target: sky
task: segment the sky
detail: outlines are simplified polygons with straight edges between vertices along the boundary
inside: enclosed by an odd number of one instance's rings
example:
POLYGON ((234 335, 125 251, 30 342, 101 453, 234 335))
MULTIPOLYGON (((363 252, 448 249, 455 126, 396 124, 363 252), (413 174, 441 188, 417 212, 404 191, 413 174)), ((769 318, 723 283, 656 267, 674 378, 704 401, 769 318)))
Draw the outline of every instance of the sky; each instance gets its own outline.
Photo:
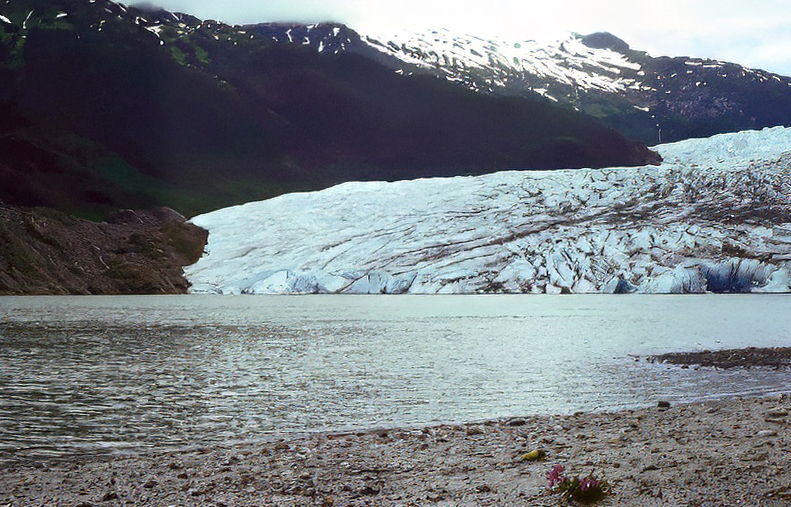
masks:
POLYGON ((161 0, 153 2, 167 9, 190 13, 204 19, 214 19, 232 24, 279 21, 312 22, 331 21, 344 23, 358 31, 418 30, 443 28, 484 37, 498 36, 509 41, 556 38, 569 31, 584 34, 606 30, 624 40, 634 49, 647 51, 654 56, 689 56, 719 59, 791 76, 791 0, 547 0, 540 2, 528 0, 186 0, 161 0))

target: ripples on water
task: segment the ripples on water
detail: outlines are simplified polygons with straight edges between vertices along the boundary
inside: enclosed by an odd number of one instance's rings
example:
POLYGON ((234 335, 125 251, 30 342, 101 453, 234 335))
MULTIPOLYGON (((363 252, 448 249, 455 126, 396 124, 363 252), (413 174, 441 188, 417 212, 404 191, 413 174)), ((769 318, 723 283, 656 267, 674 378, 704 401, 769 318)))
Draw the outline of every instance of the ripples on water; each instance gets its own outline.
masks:
POLYGON ((617 409, 655 403, 657 399, 685 400, 736 394, 783 392, 791 379, 789 372, 688 370, 636 362, 633 355, 706 348, 791 345, 791 324, 780 316, 791 314, 791 298, 785 297, 499 297, 294 297, 210 298, 192 296, 163 298, 0 298, 0 459, 141 451, 150 448, 178 448, 260 440, 287 433, 477 420, 512 415, 617 409))

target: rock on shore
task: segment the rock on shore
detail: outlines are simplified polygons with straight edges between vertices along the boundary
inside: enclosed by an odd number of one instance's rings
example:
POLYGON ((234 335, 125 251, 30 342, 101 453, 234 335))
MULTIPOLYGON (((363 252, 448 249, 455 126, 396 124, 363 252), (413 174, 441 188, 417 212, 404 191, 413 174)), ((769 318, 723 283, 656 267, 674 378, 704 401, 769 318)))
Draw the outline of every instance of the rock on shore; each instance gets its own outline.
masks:
POLYGON ((381 506, 558 506, 559 498, 547 490, 546 473, 556 464, 565 465, 568 475, 596 475, 613 485, 613 494, 601 503, 607 506, 787 506, 791 500, 791 468, 788 463, 791 398, 783 396, 764 399, 738 399, 607 413, 551 417, 531 417, 474 424, 340 434, 322 434, 256 445, 103 460, 73 460, 61 463, 5 464, 0 471, 0 505, 17 507, 34 505, 91 506, 141 505, 156 506, 381 506), (546 453, 545 460, 522 459, 536 448, 546 453))
POLYGON ((190 286, 183 275, 182 267, 196 261, 202 253, 207 237, 206 231, 186 222, 183 216, 167 208, 149 211, 124 210, 117 213, 106 222, 98 223, 74 218, 52 209, 40 208, 21 208, 0 204, 0 294, 33 295, 72 294, 143 294, 185 293, 190 286))
POLYGON ((695 352, 668 353, 647 358, 649 361, 688 366, 714 367, 723 369, 738 368, 765 367, 778 369, 791 367, 791 347, 758 348, 754 347, 739 349, 730 349, 713 351, 707 350, 695 352))

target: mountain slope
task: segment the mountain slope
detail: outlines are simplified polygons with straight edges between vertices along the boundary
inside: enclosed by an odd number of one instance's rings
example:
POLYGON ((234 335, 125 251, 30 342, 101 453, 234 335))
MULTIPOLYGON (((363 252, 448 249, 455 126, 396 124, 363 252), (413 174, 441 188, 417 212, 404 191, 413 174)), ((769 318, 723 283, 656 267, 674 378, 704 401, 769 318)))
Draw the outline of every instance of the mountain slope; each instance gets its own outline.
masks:
POLYGON ((502 172, 493 175, 385 183, 349 183, 316 193, 288 195, 195 217, 193 223, 209 230, 208 254, 185 271, 196 292, 245 293, 344 292, 348 293, 613 292, 712 292, 787 291, 791 289, 791 129, 775 128, 658 146, 666 161, 659 167, 540 172, 502 172))
POLYGON ((0 112, 9 120, 0 125, 0 173, 14 184, 0 187, 0 199, 13 204, 50 206, 89 216, 101 216, 116 208, 168 205, 188 215, 287 192, 322 188, 348 180, 391 180, 460 174, 480 174, 508 168, 546 169, 641 164, 658 160, 654 153, 583 115, 546 104, 509 97, 482 96, 428 76, 402 77, 372 58, 349 51, 327 56, 307 46, 279 43, 248 29, 154 9, 136 9, 106 0, 17 0, 0 5, 0 112))
POLYGON ((599 33, 583 36, 574 34, 552 43, 540 43, 534 40, 511 41, 495 38, 490 39, 438 30, 421 32, 351 34, 342 27, 323 25, 257 25, 255 31, 280 41, 309 46, 321 52, 355 52, 384 63, 400 73, 436 75, 480 93, 545 99, 590 114, 628 137, 642 140, 650 144, 779 125, 791 126, 791 78, 720 61, 682 57, 653 57, 644 52, 630 49, 627 43, 608 33, 599 33))

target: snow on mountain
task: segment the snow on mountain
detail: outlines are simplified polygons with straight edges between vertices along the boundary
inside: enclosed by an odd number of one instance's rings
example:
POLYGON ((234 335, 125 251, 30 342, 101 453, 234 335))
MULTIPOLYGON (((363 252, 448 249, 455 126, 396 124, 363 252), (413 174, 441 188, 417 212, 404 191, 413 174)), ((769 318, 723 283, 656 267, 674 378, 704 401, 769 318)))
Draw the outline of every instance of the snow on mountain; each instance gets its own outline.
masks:
POLYGON ((186 272, 195 292, 230 294, 249 293, 448 293, 515 292, 543 293, 638 292, 663 293, 700 292, 788 292, 791 286, 791 129, 773 128, 668 144, 658 147, 666 162, 661 166, 544 172, 512 171, 477 177, 457 177, 396 182, 347 183, 319 192, 286 195, 201 215, 191 221, 210 231, 207 254, 186 272))
POLYGON ((393 34, 363 33, 362 40, 378 50, 391 55, 409 64, 428 69, 441 69, 449 80, 465 83, 472 89, 492 92, 496 88, 506 88, 510 82, 522 79, 527 75, 537 78, 533 91, 553 100, 557 100, 543 86, 544 80, 573 87, 580 90, 597 90, 614 93, 624 92, 628 89, 640 90, 642 86, 636 78, 641 69, 641 65, 628 59, 622 54, 607 48, 593 48, 585 45, 579 36, 570 34, 563 39, 546 44, 533 40, 510 42, 497 38, 482 38, 474 36, 456 34, 446 30, 434 30, 423 33, 405 32, 393 34), (481 80, 475 80, 475 72, 481 75, 481 80), (631 77, 624 77, 626 70, 631 77))
POLYGON ((354 53, 377 61, 401 75, 424 74, 434 75, 480 93, 548 100, 590 115, 626 136, 651 144, 778 125, 791 126, 791 78, 731 63, 701 58, 652 56, 645 52, 631 49, 626 42, 605 31, 587 35, 569 34, 557 40, 508 40, 496 37, 481 37, 442 30, 387 32, 363 29, 356 32, 344 26, 330 23, 310 25, 268 23, 245 28, 273 41, 310 47, 326 55, 354 53))

